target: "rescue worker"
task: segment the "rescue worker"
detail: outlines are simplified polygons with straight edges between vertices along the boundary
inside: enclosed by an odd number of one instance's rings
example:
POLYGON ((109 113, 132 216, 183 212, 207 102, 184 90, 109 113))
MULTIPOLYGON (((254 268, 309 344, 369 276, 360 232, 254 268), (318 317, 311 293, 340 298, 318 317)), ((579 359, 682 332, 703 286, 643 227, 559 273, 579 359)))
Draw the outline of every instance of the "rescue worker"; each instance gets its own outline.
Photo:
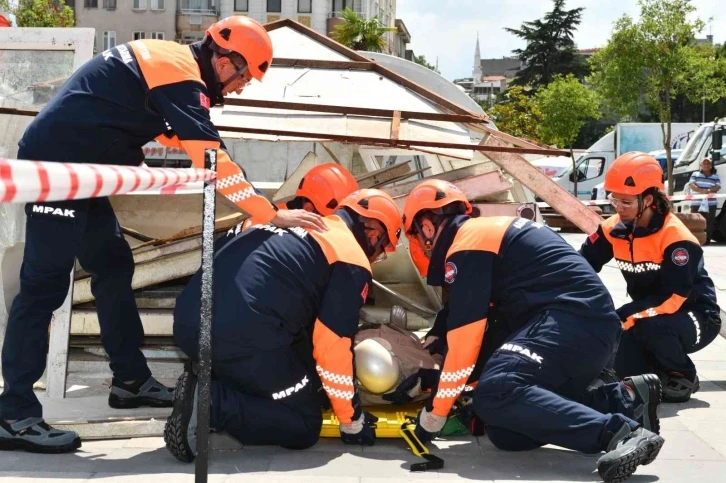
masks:
MULTIPOLYGON (((223 103, 223 95, 241 91, 253 78, 261 81, 272 61, 272 44, 265 29, 249 17, 233 16, 211 25, 203 41, 189 46, 170 41, 140 40, 115 46, 87 62, 72 75, 28 127, 19 143, 19 159, 138 166, 144 161, 142 146, 154 139, 166 145, 184 148, 196 167, 204 166, 204 150, 217 148, 217 189, 241 209, 265 223, 270 222, 281 227, 299 226, 324 228, 320 216, 303 210, 278 210, 251 186, 240 167, 231 160, 209 116, 210 107, 223 103)), ((113 379, 108 405, 117 408, 133 408, 143 405, 162 407, 172 406, 172 392, 153 378, 140 348, 144 334, 131 286, 134 267, 132 253, 123 236, 108 197, 70 201, 28 203, 25 208, 27 219, 24 258, 20 276, 20 290, 11 307, 2 354, 2 368, 5 387, 0 399, 0 448, 56 453, 75 450, 81 443, 75 432, 55 430, 43 422, 41 405, 31 389, 46 367, 48 328, 53 311, 60 307, 67 295, 75 257, 92 277, 92 290, 97 307, 103 347, 109 356, 113 379)))
MULTIPOLYGON (((333 213, 342 199, 358 189, 357 181, 349 171, 342 166, 334 163, 328 163, 315 166, 308 171, 300 182, 293 199, 285 203, 277 204, 278 209, 302 209, 323 216, 327 216, 333 213)), ((237 235, 240 231, 245 230, 251 226, 260 223, 257 219, 251 217, 228 231, 225 239, 230 239, 237 235)))
MULTIPOLYGON (((391 197, 379 190, 363 189, 351 194, 340 202, 335 213, 324 218, 329 230, 322 233, 299 228, 288 230, 260 224, 242 232, 215 254, 214 320, 212 338, 211 428, 225 431, 243 444, 276 445, 292 449, 305 449, 317 443, 322 425, 322 408, 328 399, 339 422, 343 443, 372 445, 375 441, 374 417, 361 410, 354 368, 353 339, 358 328, 359 312, 367 297, 372 283, 371 263, 395 250, 400 234, 400 212, 391 197)), ((190 463, 196 455, 196 437, 197 377, 192 362, 177 381, 173 411, 165 426, 165 439, 168 450, 179 460, 190 463)), ((176 343, 193 360, 197 358, 200 305, 200 275, 199 271, 178 297, 174 313, 174 335, 176 343)))
POLYGON ((688 354, 699 351, 711 343, 719 333, 721 322, 714 286, 704 267, 703 252, 696 238, 671 211, 669 200, 665 194, 659 164, 652 156, 639 152, 629 152, 617 159, 606 174, 605 189, 611 193, 611 200, 617 213, 604 221, 582 246, 580 252, 598 273, 606 263, 614 257, 627 283, 627 292, 633 300, 616 310, 624 329, 613 368, 621 378, 651 372, 659 374, 663 383, 663 397, 664 401, 685 402, 699 387, 696 368, 688 354))
POLYGON ((472 207, 458 187, 440 180, 426 180, 411 191, 404 206, 404 229, 413 251, 420 255, 416 265, 429 284, 449 288, 444 314, 436 319, 445 326, 447 349, 438 383, 420 414, 415 433, 424 442, 430 441, 443 427, 451 408, 463 391, 478 381, 473 393, 473 410, 487 425, 487 435, 497 448, 513 451, 530 450, 549 443, 590 454, 606 452, 597 462, 599 475, 608 483, 631 475, 638 465, 652 463, 664 442, 658 433, 659 379, 653 375, 632 377, 623 383, 606 384, 588 392, 587 388, 612 357, 621 326, 608 292, 590 266, 558 234, 528 219, 502 216, 471 219, 472 207), (478 364, 481 349, 490 334, 486 326, 491 315, 497 320, 493 336, 504 341, 485 363, 478 364), (489 314, 492 303, 496 314, 489 314), (640 420, 633 419, 637 410, 640 420))

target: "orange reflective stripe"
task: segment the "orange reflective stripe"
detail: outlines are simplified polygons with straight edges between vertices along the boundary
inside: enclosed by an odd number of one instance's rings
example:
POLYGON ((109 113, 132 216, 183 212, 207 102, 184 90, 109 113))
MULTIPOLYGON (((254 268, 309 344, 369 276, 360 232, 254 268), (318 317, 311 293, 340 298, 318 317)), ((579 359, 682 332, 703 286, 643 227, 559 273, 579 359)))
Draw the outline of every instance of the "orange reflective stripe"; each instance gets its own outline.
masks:
POLYGON ((643 318, 652 317, 659 315, 672 314, 679 310, 687 298, 673 293, 667 300, 657 307, 646 309, 627 318, 623 325, 623 329, 627 330, 633 327, 636 321, 643 318))
POLYGON ((474 250, 485 251, 495 253, 499 253, 504 236, 511 223, 517 218, 502 216, 492 217, 475 218, 467 221, 460 227, 450 248, 447 254, 447 258, 459 251, 474 250))
POLYGON ((317 232, 308 230, 309 234, 316 240, 323 251, 329 264, 332 264, 339 261, 353 265, 359 266, 371 273, 371 265, 365 254, 348 227, 342 219, 336 215, 330 215, 323 218, 329 230, 324 232, 317 232))
POLYGON ((433 413, 444 417, 448 416, 452 406, 461 393, 466 389, 468 379, 471 375, 475 366, 483 340, 486 327, 487 319, 482 319, 450 331, 447 335, 448 350, 440 376, 436 395, 433 401, 433 413))
POLYGON ((193 81, 204 85, 199 67, 193 55, 189 46, 169 42, 154 40, 136 40, 128 43, 134 53, 143 76, 150 90, 156 87, 186 81, 193 81))
POLYGON ((177 135, 170 138, 163 134, 156 137, 155 141, 167 147, 176 148, 182 148, 182 144, 177 135))
POLYGON ((316 368, 324 389, 329 397, 334 413, 341 423, 351 423, 354 412, 352 401, 355 394, 355 388, 353 382, 353 356, 351 348, 352 344, 351 339, 337 335, 318 319, 316 319, 313 332, 313 356, 316 362, 316 368))

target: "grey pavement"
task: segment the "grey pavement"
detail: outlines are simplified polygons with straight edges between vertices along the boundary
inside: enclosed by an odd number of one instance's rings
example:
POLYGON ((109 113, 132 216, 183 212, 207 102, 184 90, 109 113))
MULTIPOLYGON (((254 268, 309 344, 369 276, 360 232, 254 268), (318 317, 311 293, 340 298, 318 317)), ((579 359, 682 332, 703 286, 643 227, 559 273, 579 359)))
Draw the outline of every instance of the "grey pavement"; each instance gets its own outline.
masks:
MULTIPOLYGON (((410 473, 407 465, 417 461, 401 440, 379 440, 374 448, 346 447, 336 439, 324 439, 308 451, 293 451, 269 447, 247 447, 229 450, 232 446, 217 439, 211 453, 209 481, 217 483, 268 482, 299 483, 345 483, 430 482, 448 480, 467 480, 491 482, 591 482, 600 481, 595 469, 598 455, 585 455, 551 446, 524 453, 508 453, 496 450, 485 437, 467 437, 439 440, 430 450, 445 460, 445 469, 424 473, 410 473)), ((702 383, 700 391, 687 404, 663 404, 659 411, 665 444, 659 458, 649 466, 639 468, 630 481, 634 483, 666 482, 723 483, 726 479, 726 339, 719 337, 707 348, 693 355, 702 383)), ((166 452, 162 437, 86 441, 77 453, 68 455, 35 455, 18 452, 0 452, 0 482, 122 482, 137 483, 155 481, 174 482, 194 482, 194 466, 180 463, 166 452)), ((726 304, 726 246, 706 246, 706 266, 718 287, 721 306, 726 304)), ((601 275, 618 305, 627 301, 623 279, 614 266, 607 266, 601 275)), ((565 238, 577 247, 584 239, 584 235, 566 234, 565 238)))

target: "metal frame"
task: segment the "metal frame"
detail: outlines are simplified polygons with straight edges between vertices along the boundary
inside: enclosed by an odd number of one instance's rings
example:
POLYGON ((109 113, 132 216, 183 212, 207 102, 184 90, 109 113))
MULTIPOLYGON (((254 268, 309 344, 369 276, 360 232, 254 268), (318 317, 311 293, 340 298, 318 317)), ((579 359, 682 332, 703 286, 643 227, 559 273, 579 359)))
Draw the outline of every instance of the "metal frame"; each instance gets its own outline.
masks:
MULTIPOLYGON (((95 29, 91 28, 6 28, 0 30, 0 50, 73 51, 73 72, 77 71, 82 65, 93 57, 93 51, 95 35, 95 29)), ((62 306, 54 312, 51 322, 49 349, 46 368, 46 395, 52 399, 65 398, 68 354, 68 346, 70 333, 73 291, 73 270, 69 275, 71 281, 68 294, 62 306)), ((35 115, 35 111, 5 108, 0 110, 0 114, 35 115)))

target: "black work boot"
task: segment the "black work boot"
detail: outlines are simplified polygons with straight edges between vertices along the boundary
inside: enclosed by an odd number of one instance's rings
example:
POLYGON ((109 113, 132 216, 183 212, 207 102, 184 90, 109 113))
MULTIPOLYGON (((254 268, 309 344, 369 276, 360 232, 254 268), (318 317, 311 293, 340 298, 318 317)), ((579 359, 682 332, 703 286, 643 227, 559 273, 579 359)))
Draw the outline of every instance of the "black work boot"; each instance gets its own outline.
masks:
POLYGON ((184 371, 178 379, 174 393, 173 411, 167 420, 164 431, 164 439, 167 449, 174 457, 183 462, 192 462, 196 456, 198 391, 197 376, 192 369, 191 362, 186 362, 184 371))
POLYGON ((657 413, 657 408, 661 400, 661 382, 657 375, 653 374, 643 374, 645 375, 634 376, 624 379, 623 383, 635 393, 635 404, 634 417, 645 429, 659 435, 660 429, 660 425, 657 413))
POLYGON ((700 383, 697 375, 695 375, 693 380, 691 380, 678 373, 669 373, 669 374, 661 376, 663 389, 663 401, 666 402, 681 403, 689 401, 692 394, 696 393, 700 388, 700 383))
POLYGON ((646 465, 654 461, 664 443, 664 438, 641 427, 631 431, 627 424, 623 424, 620 430, 614 434, 607 445, 606 452, 597 462, 598 473, 605 483, 619 483, 630 477, 639 465, 646 465))
POLYGON ((77 433, 70 431, 65 431, 54 428, 45 423, 43 418, 28 418, 11 422, 0 419, 0 450, 23 450, 35 453, 61 453, 72 452, 81 447, 81 440, 77 433))
POLYGON ((125 383, 114 377, 112 381, 111 392, 109 396, 108 403, 110 407, 118 409, 126 409, 137 408, 141 406, 160 407, 171 407, 173 403, 173 393, 171 389, 161 384, 155 379, 151 377, 145 381, 137 381, 130 385, 125 383))

